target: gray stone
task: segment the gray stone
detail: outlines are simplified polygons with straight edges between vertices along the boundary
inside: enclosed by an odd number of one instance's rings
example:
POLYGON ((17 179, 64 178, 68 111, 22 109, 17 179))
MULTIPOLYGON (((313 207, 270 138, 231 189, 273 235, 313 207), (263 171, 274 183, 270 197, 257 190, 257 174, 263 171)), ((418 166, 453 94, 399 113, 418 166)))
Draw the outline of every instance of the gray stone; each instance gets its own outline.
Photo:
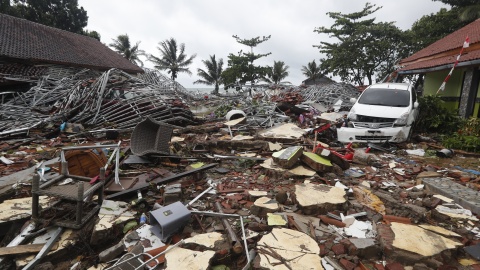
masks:
POLYGON ((354 250, 352 255, 356 255, 361 258, 366 259, 376 259, 380 258, 381 250, 380 245, 376 245, 375 239, 367 238, 361 238, 357 239, 351 238, 349 240, 352 244, 354 247, 353 251, 354 250))
POLYGON ((115 245, 103 251, 99 254, 99 258, 100 262, 107 262, 113 260, 125 251, 125 248, 122 241, 120 241, 115 245))
POLYGON ((170 204, 181 200, 182 192, 180 183, 175 183, 177 184, 172 184, 165 187, 165 190, 163 196, 163 200, 165 205, 169 205, 170 204))
POLYGON ((474 214, 480 214, 480 193, 474 190, 467 187, 461 185, 447 178, 427 178, 423 180, 423 181, 428 191, 442 195, 447 197, 451 199, 456 203, 467 209, 471 210, 474 214))

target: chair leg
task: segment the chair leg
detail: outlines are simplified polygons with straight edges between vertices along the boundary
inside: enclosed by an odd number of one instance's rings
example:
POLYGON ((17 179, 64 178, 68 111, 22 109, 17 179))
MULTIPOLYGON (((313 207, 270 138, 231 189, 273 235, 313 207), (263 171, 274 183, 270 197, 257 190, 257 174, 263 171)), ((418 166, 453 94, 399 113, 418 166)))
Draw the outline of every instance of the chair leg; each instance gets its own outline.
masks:
POLYGON ((35 220, 39 218, 39 196, 38 194, 40 177, 40 176, 36 174, 33 176, 32 183, 32 218, 35 220))
POLYGON ((77 200, 76 219, 76 225, 81 225, 82 221, 83 207, 84 201, 83 203, 84 187, 84 183, 82 182, 78 182, 78 195, 77 200))

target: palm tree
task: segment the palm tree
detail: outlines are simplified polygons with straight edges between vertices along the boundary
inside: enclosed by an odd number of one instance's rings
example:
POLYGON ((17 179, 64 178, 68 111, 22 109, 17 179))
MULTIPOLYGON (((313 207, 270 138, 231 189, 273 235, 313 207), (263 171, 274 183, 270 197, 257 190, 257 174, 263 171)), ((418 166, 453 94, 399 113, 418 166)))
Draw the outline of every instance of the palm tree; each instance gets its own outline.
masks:
POLYGON ((316 63, 314 59, 313 61, 308 63, 307 66, 302 66, 302 71, 305 76, 309 79, 314 80, 321 77, 322 75, 320 68, 316 63))
POLYGON ((217 95, 219 91, 219 85, 223 84, 223 79, 222 81, 221 75, 223 71, 223 60, 224 59, 220 58, 217 64, 217 62, 214 55, 210 56, 210 60, 201 60, 207 69, 205 70, 198 68, 197 71, 197 75, 203 79, 195 81, 194 84, 215 85, 215 90, 212 92, 217 95))
POLYGON ((129 37, 126 33, 125 35, 119 35, 116 39, 112 39, 113 41, 114 42, 108 45, 113 48, 115 51, 119 53, 128 60, 133 63, 137 65, 137 61, 139 63, 141 67, 143 67, 143 63, 139 58, 140 55, 145 55, 144 51, 139 49, 140 40, 139 42, 137 42, 132 48, 130 42, 129 37))
POLYGON ((289 82, 283 82, 282 80, 286 78, 289 74, 288 70, 289 66, 287 65, 282 61, 274 61, 274 63, 273 67, 269 67, 266 78, 263 78, 264 81, 275 84, 284 83, 291 83, 289 82))
POLYGON ((190 75, 192 74, 188 67, 194 61, 192 60, 196 57, 196 53, 189 57, 185 53, 185 44, 181 42, 180 46, 177 45, 177 41, 173 38, 171 38, 159 43, 160 46, 157 47, 161 54, 160 58, 153 55, 149 55, 149 61, 153 62, 155 65, 154 67, 160 70, 168 70, 168 73, 171 74, 171 79, 175 81, 179 72, 184 72, 190 75))

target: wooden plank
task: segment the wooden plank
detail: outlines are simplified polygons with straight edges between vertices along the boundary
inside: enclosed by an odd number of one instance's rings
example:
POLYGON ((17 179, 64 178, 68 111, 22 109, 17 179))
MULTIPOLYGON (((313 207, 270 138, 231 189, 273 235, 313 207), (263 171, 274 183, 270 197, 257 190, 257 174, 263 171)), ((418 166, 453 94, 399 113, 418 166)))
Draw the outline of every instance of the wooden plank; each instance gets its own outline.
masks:
POLYGON ((7 247, 0 247, 0 256, 9 255, 27 254, 32 253, 37 253, 43 248, 44 244, 31 244, 29 245, 22 245, 7 247))

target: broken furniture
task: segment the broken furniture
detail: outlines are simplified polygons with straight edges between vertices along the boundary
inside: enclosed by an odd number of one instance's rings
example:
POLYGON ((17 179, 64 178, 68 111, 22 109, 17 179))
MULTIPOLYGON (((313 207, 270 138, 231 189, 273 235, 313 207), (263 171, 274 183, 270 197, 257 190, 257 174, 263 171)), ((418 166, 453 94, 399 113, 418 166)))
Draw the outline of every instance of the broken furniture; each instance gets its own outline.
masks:
POLYGON ((152 226, 158 225, 160 229, 160 237, 164 242, 175 233, 182 229, 186 225, 190 219, 190 211, 180 202, 176 202, 156 210, 150 212, 150 222, 152 226))
POLYGON ((79 175, 87 177, 95 177, 98 173, 100 168, 104 166, 107 161, 107 159, 103 151, 98 151, 95 149, 77 149, 79 150, 68 151, 65 155, 65 159, 68 163, 68 172, 74 175, 79 175))
MULTIPOLYGON (((32 217, 35 221, 46 222, 51 222, 55 225, 69 228, 78 229, 82 228, 85 223, 100 209, 103 199, 105 179, 105 166, 99 169, 98 181, 94 182, 90 177, 69 174, 68 163, 65 159, 65 151, 70 150, 78 150, 90 148, 105 148, 114 147, 119 148, 119 145, 97 145, 95 146, 68 147, 62 149, 61 156, 61 174, 52 179, 44 184, 40 185, 40 175, 35 174, 32 183, 32 217), (52 209, 61 211, 67 209, 69 201, 75 209, 74 217, 70 217, 67 213, 63 217, 45 218, 46 212, 40 213, 39 197, 43 195, 59 198, 61 203, 57 203, 52 209), (93 195, 97 195, 97 201, 91 203, 93 195), (84 213, 87 209, 89 211, 84 213)), ((115 151, 112 155, 116 155, 118 163, 119 151, 115 151)), ((119 172, 116 170, 116 178, 119 172)))
POLYGON ((170 155, 169 144, 172 135, 173 129, 176 127, 162 122, 157 121, 150 117, 147 117, 146 119, 136 125, 132 133, 131 138, 131 149, 132 153, 136 155, 141 156, 152 154, 161 155, 170 155))

